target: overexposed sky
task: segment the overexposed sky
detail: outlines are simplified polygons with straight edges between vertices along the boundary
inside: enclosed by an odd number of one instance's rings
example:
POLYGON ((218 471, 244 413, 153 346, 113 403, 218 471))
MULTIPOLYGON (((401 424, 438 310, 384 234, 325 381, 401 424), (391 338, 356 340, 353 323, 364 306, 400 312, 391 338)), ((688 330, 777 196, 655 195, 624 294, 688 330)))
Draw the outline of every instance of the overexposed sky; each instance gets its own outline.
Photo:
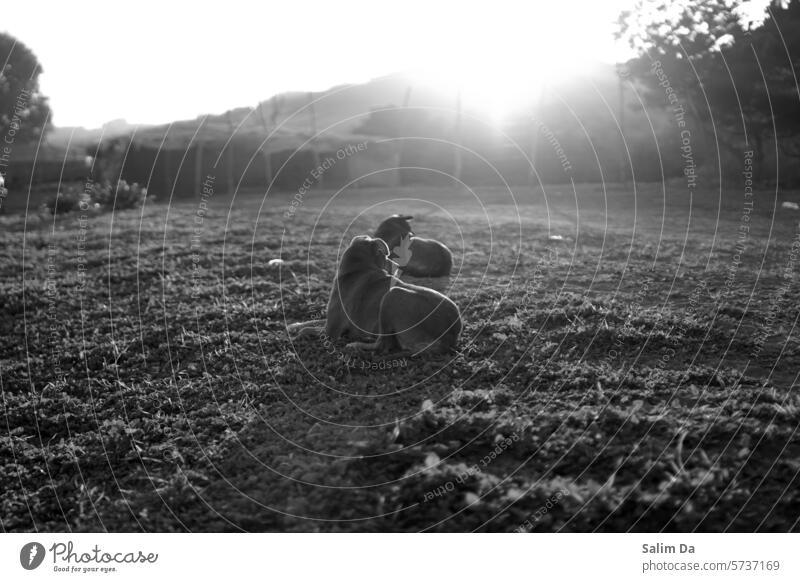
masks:
POLYGON ((55 125, 97 127, 109 120, 123 118, 132 123, 162 123, 254 104, 276 93, 289 90, 321 90, 340 83, 359 82, 397 71, 425 69, 428 79, 464 82, 475 94, 498 103, 544 77, 568 73, 580 60, 614 60, 619 54, 612 37, 614 19, 632 0, 439 2, 435 0, 381 1, 317 1, 247 2, 236 0, 209 2, 136 1, 130 2, 73 0, 69 2, 27 0, 4 7, 0 28, 30 47, 42 63, 41 89, 50 99, 55 125))

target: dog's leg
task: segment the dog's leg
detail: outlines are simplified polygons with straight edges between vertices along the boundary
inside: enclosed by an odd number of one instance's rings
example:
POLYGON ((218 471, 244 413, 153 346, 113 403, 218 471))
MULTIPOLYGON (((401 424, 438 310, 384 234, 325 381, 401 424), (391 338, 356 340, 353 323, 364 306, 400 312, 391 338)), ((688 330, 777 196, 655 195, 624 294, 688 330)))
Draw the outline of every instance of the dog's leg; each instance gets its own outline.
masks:
POLYGON ((324 329, 324 321, 322 326, 320 320, 313 320, 309 321, 294 323, 287 326, 287 332, 290 337, 298 337, 310 335, 319 335, 324 329))
POLYGON ((378 328, 378 338, 373 342, 352 342, 346 345, 348 348, 374 351, 382 354, 393 353, 403 349, 395 336, 389 311, 385 307, 382 301, 379 315, 378 328))
POLYGON ((315 326, 313 327, 306 327, 300 330, 296 335, 297 338, 309 336, 316 337, 320 335, 324 332, 324 327, 320 326, 315 326))
POLYGON ((352 342, 347 344, 346 347, 349 349, 355 349, 373 351, 379 349, 381 341, 379 339, 374 342, 352 342))

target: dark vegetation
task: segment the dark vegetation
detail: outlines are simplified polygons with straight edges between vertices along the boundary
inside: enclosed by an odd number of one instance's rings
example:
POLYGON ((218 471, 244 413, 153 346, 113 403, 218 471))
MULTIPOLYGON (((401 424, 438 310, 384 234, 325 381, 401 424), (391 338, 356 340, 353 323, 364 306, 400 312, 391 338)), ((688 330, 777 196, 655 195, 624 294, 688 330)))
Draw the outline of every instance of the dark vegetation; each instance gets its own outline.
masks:
POLYGON ((328 192, 309 193, 292 219, 283 221, 291 197, 244 195, 212 198, 207 211, 191 202, 92 215, 83 223, 81 213, 0 218, 0 382, 3 426, 0 437, 0 524, 4 531, 49 530, 511 531, 522 527, 536 531, 783 531, 799 529, 800 405, 795 385, 800 356, 797 332, 797 215, 779 209, 787 194, 758 192, 743 251, 736 248, 742 217, 741 194, 702 191, 689 198, 684 189, 585 187, 525 191, 479 191, 486 215, 471 194, 446 190, 364 190, 341 193, 327 210, 328 192), (399 210, 417 215, 416 230, 444 240, 456 253, 455 273, 445 290, 461 308, 466 324, 457 357, 396 360, 360 355, 343 366, 344 342, 328 347, 308 338, 289 343, 284 323, 314 318, 324 308, 338 252, 354 233, 370 232, 381 218, 399 210), (448 209, 458 224, 424 204, 402 198, 430 199, 448 209), (282 256, 283 267, 267 264, 282 256))
POLYGON ((90 212, 124 210, 142 207, 147 197, 147 189, 136 183, 130 184, 121 179, 115 186, 108 182, 102 183, 96 183, 89 181, 79 184, 66 184, 43 203, 44 210, 53 215, 64 214, 77 211, 90 212))
POLYGON ((50 110, 47 98, 39 90, 38 78, 43 69, 36 56, 24 43, 5 33, 0 33, 0 135, 4 138, 3 143, 4 147, 16 143, 23 143, 37 140, 50 127, 50 110))
POLYGON ((752 150, 761 162, 754 169, 756 181, 776 180, 786 185, 797 185, 800 175, 796 169, 800 153, 800 109, 796 70, 800 52, 800 2, 771 1, 766 13, 747 12, 747 3, 722 0, 683 0, 676 2, 648 0, 620 16, 620 35, 642 54, 627 63, 626 71, 642 88, 642 94, 648 107, 667 106, 667 112, 673 115, 679 107, 684 110, 694 141, 695 154, 701 161, 719 164, 722 173, 737 177, 743 150, 752 150), (675 92, 676 100, 668 104, 665 93, 668 85, 675 92), (655 63, 665 74, 654 74, 655 63))

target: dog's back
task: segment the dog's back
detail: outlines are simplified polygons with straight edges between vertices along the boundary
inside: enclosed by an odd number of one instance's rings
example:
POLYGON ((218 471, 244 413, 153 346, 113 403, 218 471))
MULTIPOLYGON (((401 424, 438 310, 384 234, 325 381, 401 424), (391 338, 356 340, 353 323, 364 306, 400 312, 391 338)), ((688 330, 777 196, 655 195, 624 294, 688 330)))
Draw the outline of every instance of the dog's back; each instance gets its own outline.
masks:
POLYGON ((378 332, 378 318, 381 301, 389 289, 391 277, 384 269, 387 250, 382 241, 365 236, 359 236, 354 238, 342 257, 333 285, 327 309, 326 324, 326 334, 334 339, 344 335, 359 337, 374 335, 378 332))

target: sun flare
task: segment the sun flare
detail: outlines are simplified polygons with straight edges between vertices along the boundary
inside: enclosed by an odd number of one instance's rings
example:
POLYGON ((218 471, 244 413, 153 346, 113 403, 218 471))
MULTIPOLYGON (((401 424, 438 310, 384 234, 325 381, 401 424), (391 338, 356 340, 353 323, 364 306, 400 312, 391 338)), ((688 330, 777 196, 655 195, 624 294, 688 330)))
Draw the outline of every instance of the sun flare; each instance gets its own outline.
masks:
POLYGON ((454 95, 460 90, 464 107, 478 110, 495 118, 502 117, 558 78, 571 75, 585 62, 616 60, 612 21, 632 0, 552 2, 494 2, 490 5, 410 0, 391 14, 391 19, 375 27, 373 2, 350 0, 334 7, 327 1, 257 5, 231 0, 223 13, 214 2, 199 1, 190 12, 177 4, 141 0, 149 9, 123 9, 127 31, 144 31, 160 42, 120 42, 117 29, 106 24, 120 17, 110 5, 92 0, 74 29, 93 31, 64 39, 65 24, 75 17, 70 6, 52 5, 50 19, 38 19, 36 3, 17 5, 17 17, 5 25, 37 53, 43 65, 42 90, 50 97, 57 124, 95 126, 119 117, 135 123, 161 123, 257 103, 275 94, 288 91, 318 91, 344 83, 358 83, 399 71, 419 71, 419 79, 454 95), (104 90, 116 98, 96 100, 87 108, 87 93, 76 90, 72 77, 77 62, 103 74, 104 90), (155 20, 149 16, 155 10, 161 15, 155 20), (96 50, 105 45, 114 50, 96 50))
POLYGON ((613 19, 626 4, 622 1, 598 3, 580 1, 561 4, 539 3, 506 11, 495 11, 490 15, 469 12, 459 18, 459 25, 442 32, 441 45, 447 48, 416 72, 416 78, 421 82, 461 99, 463 107, 477 111, 498 122, 520 108, 535 101, 547 87, 586 72, 601 62, 611 62, 624 57, 624 51, 611 41, 613 19))

